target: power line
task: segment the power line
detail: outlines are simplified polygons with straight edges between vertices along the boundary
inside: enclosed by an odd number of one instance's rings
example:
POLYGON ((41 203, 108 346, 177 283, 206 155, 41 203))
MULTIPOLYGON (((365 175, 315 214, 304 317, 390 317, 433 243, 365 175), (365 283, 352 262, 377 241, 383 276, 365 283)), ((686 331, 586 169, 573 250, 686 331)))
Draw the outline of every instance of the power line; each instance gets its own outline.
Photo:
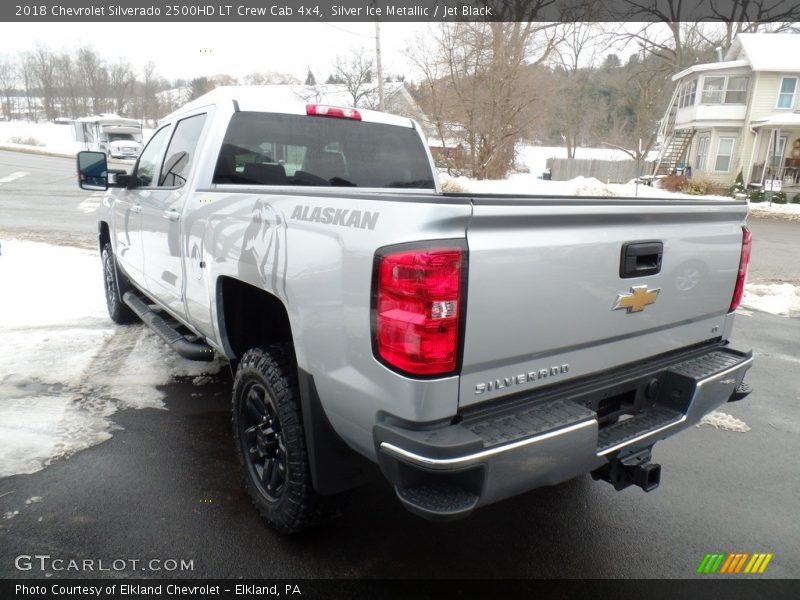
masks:
POLYGON ((366 34, 355 32, 331 23, 323 22, 323 24, 330 27, 351 35, 353 35, 367 38, 374 39, 374 35, 366 34))

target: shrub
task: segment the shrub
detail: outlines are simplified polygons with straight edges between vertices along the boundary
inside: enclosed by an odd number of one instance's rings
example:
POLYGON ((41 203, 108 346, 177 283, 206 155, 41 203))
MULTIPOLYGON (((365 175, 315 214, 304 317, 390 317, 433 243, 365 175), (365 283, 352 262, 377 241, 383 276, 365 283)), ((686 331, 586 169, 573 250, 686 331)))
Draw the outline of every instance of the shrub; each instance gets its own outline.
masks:
POLYGON ((448 177, 440 177, 440 183, 442 191, 446 193, 467 193, 468 191, 464 186, 452 179, 448 177))
POLYGON ((42 146, 44 145, 35 138, 31 137, 14 136, 9 138, 9 142, 14 144, 18 144, 34 146, 42 146))
POLYGON ((764 201, 765 197, 764 193, 762 189, 752 189, 749 194, 749 198, 750 202, 755 203, 759 203, 764 201))
POLYGON ((778 204, 787 204, 787 197, 785 192, 780 191, 772 194, 771 202, 778 204))
POLYGON ((692 179, 687 182, 683 188, 682 192, 693 195, 707 195, 710 191, 712 186, 708 180, 700 179, 692 179))
POLYGON ((791 201, 792 203, 796 204, 800 204, 800 193, 798 193, 794 195, 791 201))
POLYGON ((736 177, 734 182, 732 186, 728 188, 727 195, 734 197, 738 193, 747 193, 743 181, 743 175, 741 170, 736 177))
POLYGON ((663 189, 674 192, 682 191, 688 182, 688 178, 682 175, 676 175, 668 175, 660 179, 660 184, 663 189))

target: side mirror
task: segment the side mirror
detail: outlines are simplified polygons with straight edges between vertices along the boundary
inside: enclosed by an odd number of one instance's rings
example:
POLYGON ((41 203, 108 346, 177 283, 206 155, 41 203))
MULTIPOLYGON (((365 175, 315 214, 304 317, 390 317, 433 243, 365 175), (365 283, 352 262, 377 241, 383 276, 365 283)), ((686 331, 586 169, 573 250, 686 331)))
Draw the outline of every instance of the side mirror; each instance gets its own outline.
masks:
POLYGON ((78 184, 81 189, 92 191, 103 191, 108 189, 108 174, 107 159, 105 153, 89 151, 80 151, 77 156, 78 184))

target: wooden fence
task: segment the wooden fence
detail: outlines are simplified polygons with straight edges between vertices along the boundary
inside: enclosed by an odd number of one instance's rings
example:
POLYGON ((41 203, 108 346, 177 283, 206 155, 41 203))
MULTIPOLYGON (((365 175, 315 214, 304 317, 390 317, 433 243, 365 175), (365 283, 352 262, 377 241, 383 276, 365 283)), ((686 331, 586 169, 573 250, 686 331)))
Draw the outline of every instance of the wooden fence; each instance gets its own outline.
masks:
POLYGON ((565 181, 573 179, 580 176, 585 177, 593 177, 604 183, 626 183, 640 175, 650 174, 652 164, 644 161, 640 164, 638 174, 636 160, 612 160, 614 161, 591 159, 572 159, 550 158, 546 163, 550 171, 552 180, 565 181))

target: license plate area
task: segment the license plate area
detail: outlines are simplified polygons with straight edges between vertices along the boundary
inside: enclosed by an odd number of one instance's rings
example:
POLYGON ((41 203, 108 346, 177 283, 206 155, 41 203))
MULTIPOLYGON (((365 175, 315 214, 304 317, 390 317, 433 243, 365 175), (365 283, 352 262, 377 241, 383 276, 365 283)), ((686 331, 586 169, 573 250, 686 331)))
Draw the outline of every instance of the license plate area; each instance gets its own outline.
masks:
POLYGON ((642 413, 655 405, 662 387, 664 373, 658 373, 634 380, 630 380, 574 399, 575 401, 596 412, 600 430, 604 428, 642 413))

